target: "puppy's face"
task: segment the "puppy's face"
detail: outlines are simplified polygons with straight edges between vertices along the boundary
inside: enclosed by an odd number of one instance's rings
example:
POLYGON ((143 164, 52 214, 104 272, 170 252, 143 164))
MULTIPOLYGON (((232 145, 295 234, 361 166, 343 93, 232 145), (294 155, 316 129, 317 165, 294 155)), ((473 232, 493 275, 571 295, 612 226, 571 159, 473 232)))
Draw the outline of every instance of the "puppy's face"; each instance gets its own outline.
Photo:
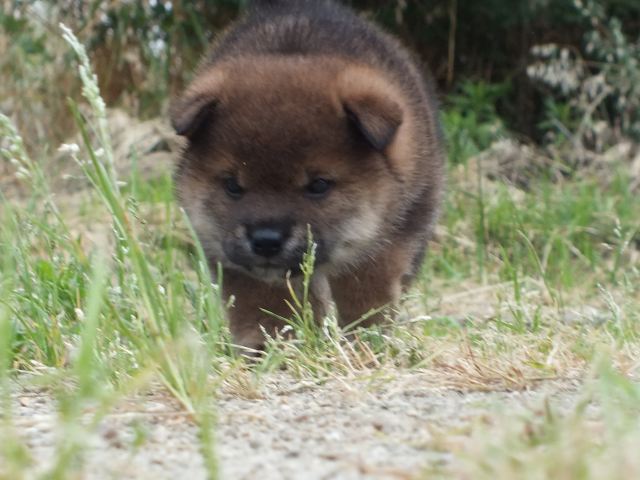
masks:
POLYGON ((329 61, 314 63, 302 60, 280 60, 274 59, 231 62, 204 72, 174 106, 171 118, 178 133, 187 137, 188 143, 178 167, 176 181, 179 196, 209 257, 263 279, 282 279, 288 270, 296 274, 308 245, 308 231, 317 245, 316 264, 337 268, 356 262, 379 243, 379 236, 385 224, 394 219, 384 218, 401 186, 402 168, 394 163, 392 148, 403 122, 403 109, 383 91, 379 80, 372 81, 362 70, 349 70, 342 64, 329 61))

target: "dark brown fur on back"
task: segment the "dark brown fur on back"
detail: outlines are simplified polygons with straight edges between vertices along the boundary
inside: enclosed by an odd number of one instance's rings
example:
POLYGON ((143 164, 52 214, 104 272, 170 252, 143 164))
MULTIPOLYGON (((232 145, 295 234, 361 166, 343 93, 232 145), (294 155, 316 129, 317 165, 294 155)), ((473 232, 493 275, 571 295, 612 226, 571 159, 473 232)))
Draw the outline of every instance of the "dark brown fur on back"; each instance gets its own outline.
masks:
POLYGON ((271 333, 284 326, 262 310, 289 317, 285 301, 290 297, 284 282, 287 272, 297 273, 306 246, 309 227, 318 248, 312 300, 319 319, 333 298, 342 324, 347 325, 373 309, 397 302, 403 287, 407 286, 421 261, 439 208, 443 179, 443 154, 433 97, 414 61, 398 42, 342 6, 325 0, 266 0, 254 2, 246 17, 233 26, 216 44, 185 93, 173 103, 171 115, 175 130, 189 139, 176 170, 176 189, 211 262, 221 262, 225 269, 224 292, 237 298, 230 312, 230 326, 237 344, 257 349, 264 341, 261 327, 271 333))

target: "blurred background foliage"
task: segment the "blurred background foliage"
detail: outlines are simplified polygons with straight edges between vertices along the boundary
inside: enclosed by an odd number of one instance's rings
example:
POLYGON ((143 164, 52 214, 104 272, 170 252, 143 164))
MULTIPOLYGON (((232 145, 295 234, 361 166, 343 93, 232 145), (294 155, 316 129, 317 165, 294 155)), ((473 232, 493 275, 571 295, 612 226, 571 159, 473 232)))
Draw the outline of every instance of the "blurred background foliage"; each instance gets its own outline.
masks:
MULTIPOLYGON (((624 136, 640 139, 640 77, 638 69, 640 46, 640 0, 349 0, 349 4, 400 37, 426 62, 443 98, 445 128, 451 136, 465 136, 451 139, 453 159, 463 159, 489 146, 496 137, 504 132, 542 144, 553 144, 572 136, 582 147, 602 148, 624 136)), ((169 97, 182 89, 212 39, 245 8, 248 0, 199 0, 193 1, 127 0, 0 0, 0 76, 0 109, 12 115, 30 142, 48 138, 54 144, 67 138, 72 127, 65 98, 79 96, 79 88, 58 35, 58 22, 64 22, 88 45, 103 94, 109 106, 121 106, 143 119, 163 114, 169 97)))

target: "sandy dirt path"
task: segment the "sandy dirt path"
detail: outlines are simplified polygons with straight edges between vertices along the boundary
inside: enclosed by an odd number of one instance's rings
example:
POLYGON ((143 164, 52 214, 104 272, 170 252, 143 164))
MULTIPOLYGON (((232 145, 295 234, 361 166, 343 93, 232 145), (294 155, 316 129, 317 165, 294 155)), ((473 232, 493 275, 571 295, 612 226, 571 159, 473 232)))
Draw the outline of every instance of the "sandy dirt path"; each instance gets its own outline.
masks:
MULTIPOLYGON (((413 479, 429 465, 448 466, 457 459, 447 448, 480 421, 503 422, 506 416, 539 409, 545 400, 560 411, 571 408, 578 399, 578 385, 574 382, 552 381, 541 383, 533 389, 516 392, 461 392, 433 385, 425 375, 398 373, 395 377, 375 380, 336 379, 320 386, 298 381, 283 375, 269 377, 261 390, 260 398, 247 399, 231 393, 222 393, 218 403, 217 451, 223 479, 413 479)), ((206 475, 203 461, 198 449, 197 429, 173 399, 162 393, 150 393, 124 402, 102 421, 98 429, 87 438, 85 463, 78 478, 97 479, 205 479, 206 475)), ((15 395, 14 423, 37 462, 34 471, 43 471, 52 461, 58 428, 54 400, 45 392, 24 390, 15 395)))

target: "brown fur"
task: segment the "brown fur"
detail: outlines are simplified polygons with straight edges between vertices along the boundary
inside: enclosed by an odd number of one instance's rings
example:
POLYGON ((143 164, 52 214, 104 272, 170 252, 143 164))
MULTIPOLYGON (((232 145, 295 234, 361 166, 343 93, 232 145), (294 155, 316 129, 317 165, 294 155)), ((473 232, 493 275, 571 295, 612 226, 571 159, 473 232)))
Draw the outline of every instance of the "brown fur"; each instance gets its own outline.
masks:
MULTIPOLYGON (((172 107, 172 120, 177 132, 190 140, 177 166, 176 181, 178 194, 212 263, 221 262, 225 268, 224 293, 237 299, 230 313, 230 328, 237 344, 256 349, 263 343, 262 327, 270 334, 284 326, 261 310, 287 317, 290 313, 285 301, 290 298, 284 282, 287 271, 296 273, 307 244, 308 226, 318 247, 312 299, 317 317, 323 316, 331 298, 335 301, 342 326, 352 323, 371 310, 397 302, 403 288, 409 283, 421 261, 438 210, 443 174, 443 156, 432 99, 415 65, 396 42, 333 3, 287 0, 259 8, 220 42, 191 85, 172 107), (327 47, 316 30, 333 28, 313 19, 333 15, 335 9, 356 30, 360 27, 390 49, 393 58, 385 64, 366 46, 357 43, 346 53, 327 47), (287 233, 281 254, 267 260, 251 251, 250 232, 266 224, 287 233), (325 197, 314 197, 304 190, 317 177, 330 179, 334 186, 325 197), (301 51, 261 51, 261 46, 279 35, 301 51), (224 184, 231 177, 242 187, 242 193, 234 197, 225 191, 224 184)), ((379 314, 367 323, 379 321, 379 314)))

